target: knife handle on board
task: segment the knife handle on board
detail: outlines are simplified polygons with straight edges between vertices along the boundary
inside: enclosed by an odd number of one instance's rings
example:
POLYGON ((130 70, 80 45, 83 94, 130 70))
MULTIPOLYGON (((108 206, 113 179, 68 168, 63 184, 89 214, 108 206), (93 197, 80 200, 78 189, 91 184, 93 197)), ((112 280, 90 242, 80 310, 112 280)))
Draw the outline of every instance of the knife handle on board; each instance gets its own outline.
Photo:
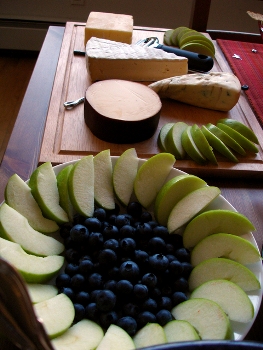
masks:
POLYGON ((160 49, 166 52, 175 54, 178 56, 182 56, 187 58, 188 60, 188 66, 189 70, 199 71, 203 72, 207 72, 212 69, 213 65, 214 65, 214 61, 212 57, 184 50, 179 49, 174 47, 167 46, 160 44, 156 46, 155 47, 155 48, 160 49))

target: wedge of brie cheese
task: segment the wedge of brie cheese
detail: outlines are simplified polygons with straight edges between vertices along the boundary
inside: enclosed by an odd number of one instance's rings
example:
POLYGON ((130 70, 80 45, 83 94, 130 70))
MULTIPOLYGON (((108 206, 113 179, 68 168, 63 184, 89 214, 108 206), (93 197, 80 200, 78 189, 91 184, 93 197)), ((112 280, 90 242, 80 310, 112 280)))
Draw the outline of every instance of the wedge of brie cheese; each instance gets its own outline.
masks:
POLYGON ((142 47, 138 45, 132 45, 99 38, 92 37, 86 44, 86 65, 92 81, 111 79, 119 79, 135 81, 154 81, 175 76, 186 74, 188 70, 188 58, 177 56, 171 53, 167 53, 162 50, 148 47, 142 47))

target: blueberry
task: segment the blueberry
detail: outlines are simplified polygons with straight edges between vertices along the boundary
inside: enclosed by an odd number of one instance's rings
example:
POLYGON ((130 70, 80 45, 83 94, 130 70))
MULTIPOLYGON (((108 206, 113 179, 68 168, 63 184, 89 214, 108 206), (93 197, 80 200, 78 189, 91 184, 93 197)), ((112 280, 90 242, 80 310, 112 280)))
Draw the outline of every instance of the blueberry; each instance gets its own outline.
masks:
POLYGON ((120 214, 116 216, 115 224, 119 229, 125 225, 130 225, 130 220, 127 216, 123 214, 120 214))
POLYGON ((61 238, 63 238, 64 239, 69 237, 70 235, 70 231, 72 227, 72 224, 70 223, 67 223, 63 224, 60 228, 60 234, 61 238))
POLYGON ((145 285, 140 283, 136 283, 138 284, 135 284, 133 289, 133 293, 135 297, 136 298, 140 300, 140 299, 144 299, 148 297, 148 287, 145 285))
POLYGON ((116 217, 118 215, 115 214, 113 214, 109 216, 108 219, 108 223, 112 225, 115 225, 116 217))
POLYGON ((165 271, 169 265, 169 261, 165 255, 161 254, 157 253, 159 254, 154 254, 154 255, 149 257, 149 264, 154 270, 159 271, 165 271))
POLYGON ((75 302, 84 306, 85 306, 89 303, 90 297, 89 293, 85 291, 81 291, 77 293, 76 292, 75 301, 75 302))
POLYGON ((171 296, 173 292, 173 290, 171 286, 167 284, 163 285, 161 287, 161 292, 163 296, 166 296, 171 297, 171 296))
POLYGON ((100 311, 107 312, 112 311, 116 303, 116 295, 110 290, 101 290, 97 293, 96 297, 96 301, 97 307, 100 311))
POLYGON ((74 322, 78 322, 82 320, 85 316, 85 307, 82 305, 78 303, 74 303, 73 306, 74 304, 75 313, 74 322))
POLYGON ((188 282, 185 278, 182 277, 178 279, 173 283, 173 287, 174 291, 184 292, 184 293, 188 291, 189 287, 188 282))
POLYGON ((114 311, 111 311, 107 312, 102 312, 100 315, 99 321, 102 328, 107 329, 112 324, 116 324, 118 319, 118 316, 116 312, 114 311))
POLYGON ((127 213, 131 215, 132 217, 137 219, 140 218, 140 217, 142 213, 142 205, 138 202, 130 202, 127 207, 127 213))
POLYGON ((59 288, 65 287, 69 287, 70 286, 71 278, 68 274, 64 273, 63 273, 59 275, 58 275, 56 279, 56 286, 59 288))
POLYGON ((117 252, 119 247, 119 243, 118 240, 117 240, 113 238, 106 240, 103 245, 103 248, 106 249, 110 249, 116 252, 117 252))
POLYGON ((131 294, 133 290, 133 285, 130 281, 122 279, 123 280, 118 281, 116 285, 116 293, 122 297, 122 296, 126 296, 131 294))
POLYGON ((187 279, 188 279, 191 272, 193 268, 194 267, 190 264, 192 263, 186 262, 182 262, 182 266, 183 270, 182 273, 182 277, 186 278, 187 279))
POLYGON ((148 323, 155 323, 156 321, 156 316, 152 313, 148 311, 143 311, 137 316, 137 320, 138 328, 142 328, 143 327, 148 323))
POLYGON ((142 279, 142 283, 146 285, 146 286, 150 288, 154 288, 156 286, 157 282, 157 278, 155 274, 151 273, 145 273, 147 274, 143 275, 142 279))
POLYGON ((102 274, 97 273, 93 273, 89 276, 88 281, 90 288, 95 289, 100 289, 103 285, 103 279, 101 275, 102 274))
POLYGON ((173 254, 167 253, 169 254, 166 254, 167 259, 168 257, 169 263, 172 261, 177 260, 178 262, 178 260, 173 254))
POLYGON ((93 216, 101 221, 105 221, 107 216, 106 210, 102 208, 96 208, 94 211, 94 212, 93 216))
POLYGON ((160 309, 165 309, 170 311, 171 310, 173 305, 172 302, 171 298, 167 296, 162 296, 158 303, 159 310, 160 309))
POLYGON ((119 278, 119 268, 116 266, 113 267, 108 270, 108 271, 107 275, 109 279, 113 279, 118 280, 119 278))
POLYGON ((85 308, 85 317, 96 322, 98 321, 100 316, 100 312, 97 307, 96 303, 92 302, 93 303, 89 303, 85 308))
POLYGON ((116 284, 117 284, 116 280, 112 279, 108 280, 107 280, 104 285, 104 289, 106 289, 110 290, 114 292, 116 291, 116 284))
POLYGON ((89 248, 93 250, 100 249, 103 245, 104 240, 103 237, 102 233, 98 232, 92 232, 89 236, 88 242, 89 248))
POLYGON ((177 260, 174 260, 169 263, 169 269, 173 278, 177 278, 177 277, 181 276, 181 275, 183 271, 183 267, 181 263, 177 260))
POLYGON ((75 275, 71 277, 71 286, 74 290, 75 289, 79 290, 83 288, 85 283, 85 279, 83 275, 79 274, 75 274, 75 275))
POLYGON ((190 253, 186 250, 188 249, 182 248, 180 248, 176 250, 175 253, 176 258, 181 262, 190 262, 190 253))
POLYGON ((110 266, 114 265, 117 260, 117 257, 116 252, 111 249, 104 249, 99 253, 98 260, 99 264, 104 266, 106 265, 110 266))
POLYGON ((134 255, 134 260, 139 266, 143 266, 147 265, 149 260, 149 256, 148 253, 143 250, 135 250, 134 255))
POLYGON ((72 301, 76 300, 75 299, 75 294, 72 288, 68 287, 63 287, 59 289, 59 293, 62 293, 69 297, 71 300, 72 301))
POLYGON ((126 316, 130 316, 136 318, 140 312, 140 309, 138 305, 131 302, 127 302, 129 303, 124 304, 122 310, 124 315, 126 316))
POLYGON ((157 301, 159 301, 160 300, 162 296, 162 292, 161 292, 160 288, 156 287, 154 288, 149 291, 149 295, 154 299, 157 301))
POLYGON ((90 301, 92 302, 96 302, 96 299, 97 295, 100 291, 100 289, 94 289, 96 290, 92 290, 90 294, 90 301))
POLYGON ((148 245, 149 252, 152 254, 161 253, 165 253, 166 251, 166 244, 164 240, 162 238, 158 237, 154 237, 149 240, 148 245))
POLYGON ((120 235, 121 238, 125 238, 127 237, 134 238, 135 236, 135 228, 130 225, 125 225, 121 227, 119 231, 120 235))
POLYGON ((159 311, 158 311, 156 315, 156 319, 158 323, 162 326, 165 326, 166 324, 174 319, 170 311, 163 309, 159 311))
POLYGON ((80 255, 78 251, 72 248, 70 248, 65 251, 65 258, 67 262, 72 263, 70 262, 74 263, 78 262, 78 261, 80 257, 80 255))
POLYGON ((185 293, 181 292, 174 292, 172 295, 171 299, 172 301, 172 305, 175 306, 187 300, 188 299, 185 293))
POLYGON ((122 263, 119 269, 121 277, 130 281, 134 281, 137 280, 140 272, 138 265, 135 262, 131 261, 127 261, 122 263))
POLYGON ((117 321, 117 326, 121 327, 123 329, 131 336, 135 335, 135 334, 137 330, 137 324, 134 318, 130 316, 125 316, 121 318, 117 321))
POLYGON ((151 227, 153 229, 158 226, 158 223, 156 221, 152 220, 147 222, 151 227))
POLYGON ((156 237, 160 237, 165 240, 170 236, 170 235, 167 228, 165 226, 159 225, 153 228, 153 236, 156 237))
POLYGON ((92 273, 93 271, 94 265, 92 261, 87 259, 88 260, 82 260, 79 265, 79 272, 85 276, 86 276, 92 273))
POLYGON ((84 222, 84 225, 88 228, 89 232, 100 232, 101 230, 102 224, 100 220, 98 218, 94 217, 89 217, 91 218, 87 218, 84 222))
POLYGON ((148 311, 153 313, 154 315, 156 312, 158 307, 157 303, 154 299, 150 298, 149 298, 145 300, 142 305, 142 308, 144 311, 148 311))
POLYGON ((152 229, 150 225, 147 223, 141 223, 136 226, 136 234, 139 239, 145 238, 143 239, 149 239, 152 233, 152 229))
POLYGON ((105 240, 112 238, 118 238, 119 234, 119 230, 118 230, 117 226, 109 224, 107 224, 109 225, 105 227, 102 232, 103 234, 103 238, 104 236, 105 240))
POLYGON ((136 243, 134 239, 129 237, 121 239, 120 244, 121 253, 124 255, 128 256, 133 255, 134 251, 136 247, 136 243))
POLYGON ((89 231, 86 226, 78 224, 78 225, 73 226, 71 230, 70 231, 70 236, 73 241, 78 243, 82 243, 87 242, 89 235, 89 231))
POLYGON ((140 217, 140 221, 144 223, 151 221, 152 221, 152 216, 150 212, 146 211, 142 212, 142 213, 140 217))
POLYGON ((170 254, 173 255, 175 251, 175 250, 174 246, 170 243, 167 243, 166 246, 166 255, 170 254))

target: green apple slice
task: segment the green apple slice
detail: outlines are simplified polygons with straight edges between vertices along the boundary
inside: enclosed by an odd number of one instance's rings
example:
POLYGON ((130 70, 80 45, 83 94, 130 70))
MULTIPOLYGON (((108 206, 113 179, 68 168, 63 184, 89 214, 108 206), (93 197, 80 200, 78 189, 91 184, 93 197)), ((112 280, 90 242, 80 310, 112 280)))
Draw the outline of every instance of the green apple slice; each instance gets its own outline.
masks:
POLYGON ((253 153, 258 153, 259 150, 255 144, 241 134, 227 125, 220 123, 217 124, 217 127, 222 130, 234 139, 246 150, 253 153))
POLYGON ((179 47, 180 47, 189 40, 191 41, 191 37, 192 38, 197 36, 198 37, 203 37, 205 36, 201 33, 195 30, 191 29, 189 31, 185 31, 178 41, 179 47))
POLYGON ((130 200, 131 196, 133 192, 134 181, 137 174, 139 161, 135 148, 131 148, 123 152, 117 160, 115 165, 113 169, 113 186, 115 194, 118 200, 125 206, 127 206, 130 200))
POLYGON ((138 171, 134 181, 134 191, 138 201, 142 204, 143 207, 148 208, 152 203, 155 199, 159 191, 165 182, 166 179, 174 165, 175 159, 173 155, 169 153, 159 153, 161 154, 154 155, 141 165, 138 171))
MULTIPOLYGON (((211 40, 207 38, 204 36, 196 34, 190 37, 191 36, 186 36, 182 37, 180 43, 181 41, 180 47, 186 44, 187 43, 193 43, 201 44, 208 47, 211 51, 213 54, 213 58, 215 54, 215 48, 211 40)), ((186 34, 188 34, 187 32, 186 34)))
POLYGON ((226 233, 215 233, 201 240, 194 248, 191 253, 191 262, 192 266, 196 266, 203 261, 211 258, 220 257, 231 259, 244 265, 259 262, 261 258, 260 254, 257 248, 250 242, 244 238, 226 233))
POLYGON ((181 46, 180 49, 193 52, 200 53, 198 54, 214 57, 214 53, 212 49, 208 46, 201 43, 193 43, 189 42, 191 43, 187 43, 181 46))
POLYGON ((224 156, 233 162, 238 162, 238 160, 235 156, 223 142, 203 125, 201 128, 202 131, 207 140, 212 147, 224 156))
POLYGON ((200 298, 204 298, 215 302, 220 305, 225 312, 228 316, 231 321, 235 321, 245 323, 249 322, 253 319, 254 313, 254 308, 252 303, 247 294, 236 284, 230 281, 224 280, 214 280, 206 282, 194 290, 190 297, 191 299, 200 298))
POLYGON ((170 38, 173 45, 175 46, 179 46, 179 42, 178 41, 180 32, 181 33, 182 31, 182 33, 186 32, 190 30, 190 28, 182 26, 175 28, 172 33, 170 38))
POLYGON ((200 151, 194 141, 191 132, 191 126, 189 126, 183 131, 181 141, 182 141, 182 145, 184 149, 191 159, 192 159, 197 163, 202 165, 206 163, 207 160, 206 159, 200 151))
POLYGON ((25 217, 26 217, 29 223, 34 229, 43 233, 52 233, 58 231, 59 227, 55 221, 48 219, 44 217, 38 204, 32 195, 30 187, 16 174, 13 174, 9 179, 5 189, 5 200, 8 205, 17 211, 25 217))
POLYGON ((65 333, 60 336, 55 338, 51 342, 55 350, 91 350, 96 349, 98 345, 102 339, 104 335, 102 328, 96 323, 92 321, 87 319, 83 319, 69 328, 65 333))
POLYGON ((50 339, 54 338, 62 334, 71 326, 75 316, 75 310, 72 301, 64 293, 60 293, 54 297, 36 304, 34 304, 34 309, 37 316, 43 323, 44 328, 46 332, 50 339))
POLYGON ((201 298, 197 298, 195 299, 190 299, 186 301, 181 303, 172 309, 171 313, 172 313, 176 320, 184 320, 190 323, 197 331, 202 340, 217 340, 232 339, 233 335, 229 319, 223 310, 218 304, 213 301, 207 299, 201 298))
POLYGON ((166 122, 160 130, 160 131, 158 135, 158 141, 157 139, 158 146, 162 152, 167 152, 165 144, 165 140, 168 133, 171 128, 173 127, 174 123, 167 123, 166 122))
POLYGON ((69 219, 66 213, 59 204, 59 192, 58 192, 56 176, 50 162, 46 162, 38 167, 32 174, 29 180, 29 187, 31 188, 32 194, 40 207, 42 211, 44 216, 50 219, 55 221, 59 224, 67 223, 69 219))
POLYGON ((113 324, 111 324, 109 328, 107 330, 104 336, 96 349, 97 350, 107 350, 111 349, 118 350, 134 350, 135 346, 133 341, 129 334, 121 328, 113 324))
POLYGON ((9 206, 4 202, 0 209, 0 233, 3 238, 7 239, 16 243, 20 244, 25 251, 30 254, 42 256, 55 255, 62 253, 64 250, 64 245, 52 237, 47 236, 33 229, 29 224, 27 219, 15 210, 9 206))
POLYGON ((171 212, 168 218, 167 226, 169 233, 175 233, 175 231, 179 229, 190 221, 195 216, 201 211, 205 209, 215 198, 219 196, 221 191, 218 187, 212 186, 206 186, 195 190, 191 192, 180 200, 174 207, 171 212))
POLYGON ((173 320, 169 322, 163 327, 166 337, 168 343, 174 342, 187 341, 191 341, 200 340, 200 338, 197 332, 193 326, 187 321, 181 320, 173 320))
POLYGON ((72 204, 70 199, 69 192, 68 183, 69 175, 73 167, 73 164, 69 164, 58 173, 57 178, 57 183, 59 194, 60 202, 60 206, 64 209, 68 216, 70 222, 73 222, 75 211, 72 204))
POLYGON ((184 159, 185 155, 185 149, 183 148, 182 141, 182 135, 184 131, 187 127, 188 126, 186 123, 182 122, 176 122, 168 132, 166 137, 165 140, 165 149, 176 157, 176 159, 184 159))
POLYGON ((70 199, 76 212, 83 216, 90 217, 93 215, 94 209, 94 167, 93 156, 89 155, 82 158, 74 164, 73 168, 69 175, 68 183, 70 199))
POLYGON ((29 283, 31 284, 26 284, 27 289, 31 300, 33 304, 38 303, 45 300, 49 299, 57 295, 58 293, 58 289, 53 285, 45 284, 41 284, 29 283))
POLYGON ((226 118, 218 120, 218 123, 224 124, 230 127, 248 139, 252 142, 259 144, 258 138, 257 137, 253 131, 248 127, 242 123, 236 120, 229 118, 226 118))
POLYGON ((199 242, 204 238, 210 235, 217 233, 227 233, 239 236, 241 236, 255 230, 255 228, 251 221, 242 214, 231 210, 216 209, 214 210, 210 210, 200 214, 193 219, 186 227, 183 234, 183 241, 184 245, 187 249, 191 249, 199 242))
POLYGON ((64 261, 64 257, 56 255, 44 257, 41 257, 28 254, 23 250, 19 244, 0 238, 0 257, 6 260, 18 270, 24 278, 26 282, 31 283, 44 283, 50 280, 54 276, 56 275, 63 265, 64 261))
POLYGON ((208 281, 220 279, 225 279, 234 283, 235 283, 246 292, 257 290, 260 288, 260 283, 257 278, 253 272, 243 265, 232 260, 224 258, 212 258, 202 262, 195 267, 192 270, 188 280, 189 286, 189 290, 192 291, 194 290, 204 283, 208 281))
POLYGON ((217 160, 214 154, 213 149, 209 143, 201 130, 196 123, 191 127, 191 133, 193 140, 197 147, 204 156, 206 158, 214 164, 217 165, 217 160))
POLYGON ((246 151, 230 136, 222 130, 220 129, 216 126, 211 123, 210 123, 206 125, 207 129, 213 133, 216 136, 223 142, 228 146, 238 153, 244 156, 246 155, 246 151))
POLYGON ((165 31, 163 39, 164 44, 170 46, 172 45, 171 38, 172 32, 173 34, 174 29, 169 29, 165 31))
POLYGON ((142 348, 150 346, 163 344, 168 342, 167 341, 166 336, 163 327, 161 326, 157 323, 148 323, 142 328, 137 332, 133 338, 134 343, 136 348, 142 348))
POLYGON ((170 213, 174 207, 176 203, 188 194, 193 191, 199 188, 206 186, 206 182, 197 176, 185 174, 184 175, 180 175, 173 178, 163 185, 156 198, 154 206, 154 211, 155 217, 159 224, 166 226, 170 213))
POLYGON ((93 159, 94 163, 94 199, 97 205, 107 210, 111 210, 115 208, 115 203, 113 186, 112 171, 113 173, 111 158, 109 149, 107 149, 98 153, 93 159))

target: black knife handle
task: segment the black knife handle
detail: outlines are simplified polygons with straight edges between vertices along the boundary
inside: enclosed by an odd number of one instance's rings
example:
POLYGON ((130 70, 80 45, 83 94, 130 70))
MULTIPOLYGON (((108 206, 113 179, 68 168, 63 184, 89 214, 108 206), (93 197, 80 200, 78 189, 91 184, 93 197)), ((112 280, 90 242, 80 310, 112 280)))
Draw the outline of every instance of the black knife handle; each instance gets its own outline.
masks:
POLYGON ((211 70, 214 64, 214 61, 212 57, 185 50, 182 50, 178 48, 167 46, 160 44, 154 48, 161 49, 166 52, 177 54, 175 55, 186 57, 188 60, 188 66, 189 70, 200 71, 206 72, 211 70))

